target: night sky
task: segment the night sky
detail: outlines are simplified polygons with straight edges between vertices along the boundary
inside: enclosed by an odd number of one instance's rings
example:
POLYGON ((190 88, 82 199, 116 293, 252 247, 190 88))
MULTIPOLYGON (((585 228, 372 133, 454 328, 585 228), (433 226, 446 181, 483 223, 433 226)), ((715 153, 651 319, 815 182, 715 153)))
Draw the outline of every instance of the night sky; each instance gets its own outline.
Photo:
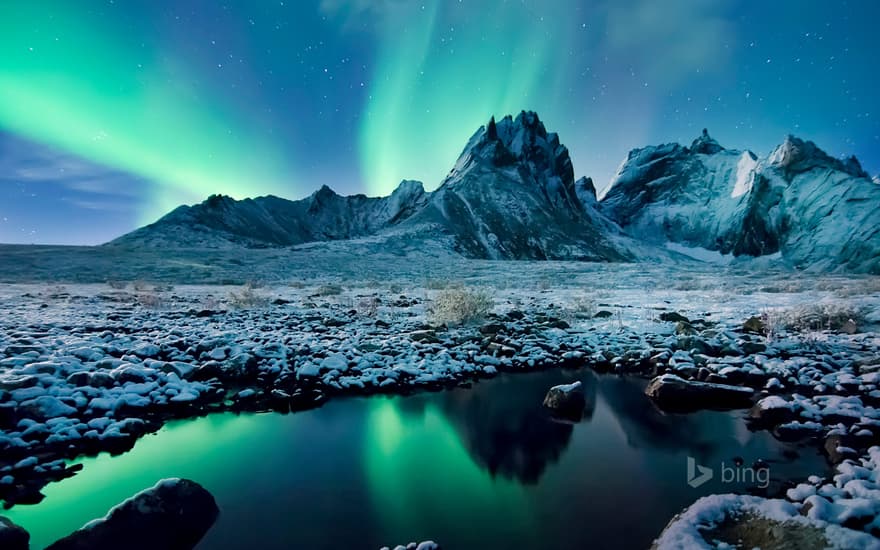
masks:
POLYGON ((199 202, 213 192, 241 198, 269 194, 301 199, 325 183, 340 193, 388 194, 403 178, 422 180, 429 190, 440 184, 470 135, 490 117, 534 109, 570 149, 576 174, 592 176, 601 189, 631 148, 670 141, 691 142, 704 126, 724 146, 766 154, 789 133, 813 140, 832 155, 856 154, 870 173, 880 172, 880 57, 877 42, 880 1, 776 0, 772 2, 717 0, 439 0, 105 1, 1 0, 0 5, 0 242, 99 244, 158 217, 179 204, 199 202))

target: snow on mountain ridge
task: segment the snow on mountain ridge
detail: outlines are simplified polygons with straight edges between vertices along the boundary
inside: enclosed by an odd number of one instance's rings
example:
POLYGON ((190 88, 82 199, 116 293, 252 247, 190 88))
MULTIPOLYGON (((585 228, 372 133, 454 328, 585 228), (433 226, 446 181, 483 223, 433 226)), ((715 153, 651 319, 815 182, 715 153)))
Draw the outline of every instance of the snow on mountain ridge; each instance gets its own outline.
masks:
POLYGON ((812 141, 804 140, 792 135, 788 134, 780 145, 766 159, 768 164, 784 168, 803 172, 815 168, 830 168, 841 171, 858 178, 869 178, 868 174, 863 170, 856 156, 851 156, 842 161, 829 155, 822 150, 812 141))
POLYGON ((406 219, 425 204, 427 195, 421 183, 405 180, 388 197, 367 197, 363 195, 341 196, 325 185, 304 199, 292 201, 270 195, 238 201, 227 196, 213 195, 198 205, 178 207, 156 222, 114 240, 109 244, 131 246, 222 247, 237 245, 256 247, 293 245, 315 241, 347 239, 368 235, 406 219))
POLYGON ((360 245, 372 250, 383 246, 400 249, 449 247, 451 252, 473 258, 508 259, 585 259, 603 261, 634 259, 638 254, 651 256, 640 244, 625 237, 619 227, 596 211, 595 191, 583 190, 590 204, 582 205, 575 187, 574 173, 568 151, 555 133, 548 132, 536 113, 523 111, 515 117, 507 116, 496 122, 494 117, 471 137, 451 172, 436 191, 427 194, 420 183, 403 181, 389 197, 341 196, 325 185, 304 200, 290 201, 271 196, 239 201, 215 195, 199 205, 178 208, 157 222, 117 239, 112 245, 197 247, 204 246, 293 246, 317 242, 364 240, 360 245))
POLYGON ((291 201, 272 196, 238 201, 215 194, 199 205, 179 207, 158 221, 110 243, 135 247, 326 246, 337 249, 399 253, 428 250, 484 259, 540 259, 618 261, 670 258, 668 250, 705 250, 728 256, 781 255, 786 262, 802 267, 843 268, 880 272, 880 207, 880 185, 864 185, 868 178, 856 158, 833 159, 812 143, 789 135, 771 154, 761 160, 752 152, 724 148, 704 130, 689 146, 671 143, 630 150, 608 187, 598 194, 591 178, 575 180, 570 155, 556 133, 548 132, 536 113, 523 111, 515 117, 492 118, 472 135, 449 174, 434 192, 426 193, 420 182, 404 181, 388 197, 341 196, 325 185, 303 200, 291 201))
POLYGON ((468 257, 498 259, 586 259, 602 261, 634 259, 637 243, 627 241, 618 227, 604 218, 596 209, 595 198, 587 205, 582 204, 575 187, 574 172, 568 152, 555 133, 548 133, 536 113, 523 111, 515 118, 507 116, 496 122, 494 117, 471 137, 452 170, 438 189, 431 194, 427 207, 402 225, 434 225, 442 234, 452 235, 458 252, 468 257))
POLYGON ((813 143, 790 135, 763 160, 748 151, 740 152, 722 148, 704 132, 691 149, 677 144, 667 144, 631 151, 600 203, 601 210, 633 236, 655 243, 666 241, 738 256, 762 256, 779 252, 786 261, 798 267, 829 269, 841 267, 857 271, 880 272, 880 188, 870 185, 866 174, 855 157, 839 160, 828 155, 813 143))

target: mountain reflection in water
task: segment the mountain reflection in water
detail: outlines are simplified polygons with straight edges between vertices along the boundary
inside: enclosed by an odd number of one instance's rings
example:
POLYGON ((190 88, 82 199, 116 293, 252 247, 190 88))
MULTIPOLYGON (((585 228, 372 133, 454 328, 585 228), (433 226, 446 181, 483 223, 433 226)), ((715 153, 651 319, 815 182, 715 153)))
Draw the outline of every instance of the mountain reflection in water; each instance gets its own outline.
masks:
POLYGON ((17 506, 5 514, 32 532, 32 548, 40 548, 107 512, 110 507, 164 477, 186 477, 198 481, 214 494, 222 514, 197 548, 211 550, 242 548, 375 548, 404 541, 434 539, 449 548, 645 548, 674 514, 703 494, 750 490, 746 485, 722 484, 717 478, 696 490, 685 484, 686 456, 692 456, 711 468, 738 455, 749 463, 759 457, 771 463, 771 476, 778 482, 824 472, 824 462, 816 451, 780 444, 765 432, 749 433, 738 412, 705 411, 686 415, 665 415, 656 410, 643 394, 645 381, 576 371, 552 371, 502 376, 466 388, 410 396, 337 399, 321 408, 290 415, 236 415, 228 413, 170 423, 157 434, 142 439, 129 454, 82 459, 85 468, 75 477, 46 487, 46 499, 37 506, 17 506), (588 404, 580 423, 556 422, 541 405, 550 386, 582 380, 588 404))

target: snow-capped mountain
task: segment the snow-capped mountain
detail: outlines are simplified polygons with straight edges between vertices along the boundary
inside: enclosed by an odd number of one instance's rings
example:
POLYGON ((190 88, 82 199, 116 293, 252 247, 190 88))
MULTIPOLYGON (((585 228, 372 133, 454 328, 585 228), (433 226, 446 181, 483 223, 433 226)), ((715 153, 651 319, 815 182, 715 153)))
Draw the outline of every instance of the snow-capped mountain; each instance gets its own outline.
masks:
POLYGON ((388 197, 369 198, 363 195, 343 196, 324 186, 307 198, 294 201, 268 196, 238 201, 226 196, 214 195, 198 205, 179 207, 156 222, 121 237, 109 244, 130 246, 213 247, 234 244, 249 246, 267 246, 292 245, 317 241, 350 239, 373 234, 382 229, 399 223, 424 206, 427 196, 421 182, 404 180, 388 197))
POLYGON ((403 181, 389 197, 341 196, 325 186, 303 200, 292 201, 272 196, 241 200, 216 195, 197 205, 179 207, 155 223, 125 235, 109 244, 135 247, 322 246, 358 254, 381 251, 402 254, 431 251, 432 255, 452 253, 475 259, 566 259, 617 261, 669 258, 666 247, 677 253, 697 248, 739 257, 772 256, 799 267, 880 272, 880 186, 864 172, 854 157, 842 161, 829 156, 812 143, 790 136, 765 159, 751 152, 724 148, 705 131, 688 147, 673 143, 632 150, 600 198, 591 178, 575 179, 568 151, 533 112, 522 112, 515 118, 492 119, 472 135, 451 172, 434 192, 426 192, 420 182, 403 181))
POLYGON ((597 212, 595 191, 590 180, 582 180, 576 185, 568 152, 555 133, 548 133, 536 113, 523 112, 515 118, 508 116, 497 122, 493 119, 472 136, 452 171, 436 191, 426 194, 420 182, 404 181, 389 197, 340 196, 326 186, 304 200, 291 201, 271 196, 237 201, 228 197, 213 196, 199 205, 179 207, 155 223, 115 240, 110 244, 132 246, 211 247, 238 244, 248 246, 279 246, 370 237, 368 245, 412 249, 427 241, 470 258, 513 259, 586 259, 604 261, 634 259, 641 246, 624 235, 620 229, 597 212))
POLYGON ((636 149, 628 155, 601 201, 601 210, 633 236, 657 244, 671 242, 735 255, 760 256, 779 253, 785 261, 799 267, 832 268, 840 266, 856 271, 879 272, 880 265, 880 187, 874 185, 853 156, 843 161, 829 156, 812 143, 789 135, 768 157, 760 159, 752 152, 724 149, 705 132, 688 147, 671 144, 636 149))
POLYGON ((568 150, 554 133, 548 133, 536 113, 522 111, 515 119, 508 116, 497 122, 493 118, 473 135, 450 173, 439 188, 431 194, 426 207, 404 222, 404 226, 432 226, 453 237, 456 250, 467 257, 498 259, 582 259, 613 261, 634 258, 633 245, 613 224, 597 221, 595 191, 585 181, 579 194, 568 150))

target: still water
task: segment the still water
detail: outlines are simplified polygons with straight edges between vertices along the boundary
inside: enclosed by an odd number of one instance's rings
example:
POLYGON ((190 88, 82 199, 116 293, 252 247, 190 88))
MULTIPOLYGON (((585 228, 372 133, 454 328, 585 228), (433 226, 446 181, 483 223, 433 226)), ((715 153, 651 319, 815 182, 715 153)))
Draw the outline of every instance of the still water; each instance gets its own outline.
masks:
POLYGON ((757 457, 768 461, 773 487, 784 481, 827 471, 816 450, 779 443, 765 432, 749 433, 742 420, 742 412, 703 412, 687 415, 664 415, 656 411, 643 394, 644 381, 596 375, 589 371, 555 371, 499 377, 465 389, 406 397, 378 397, 336 400, 319 409, 291 415, 218 415, 171 423, 124 455, 83 459, 84 470, 73 478, 46 487, 46 499, 37 506, 17 506, 5 514, 32 532, 32 548, 41 548, 106 512, 110 507, 165 477, 189 477, 212 491, 222 512, 198 549, 376 548, 416 540, 434 539, 448 549, 573 548, 646 548, 673 515, 703 494, 747 490, 748 484, 722 482, 717 469, 741 456, 749 466, 757 457), (581 379, 587 388, 588 404, 583 421, 574 425, 551 420, 540 405, 548 387, 581 379), (694 490, 686 482, 687 456, 717 470, 713 480, 694 490))

